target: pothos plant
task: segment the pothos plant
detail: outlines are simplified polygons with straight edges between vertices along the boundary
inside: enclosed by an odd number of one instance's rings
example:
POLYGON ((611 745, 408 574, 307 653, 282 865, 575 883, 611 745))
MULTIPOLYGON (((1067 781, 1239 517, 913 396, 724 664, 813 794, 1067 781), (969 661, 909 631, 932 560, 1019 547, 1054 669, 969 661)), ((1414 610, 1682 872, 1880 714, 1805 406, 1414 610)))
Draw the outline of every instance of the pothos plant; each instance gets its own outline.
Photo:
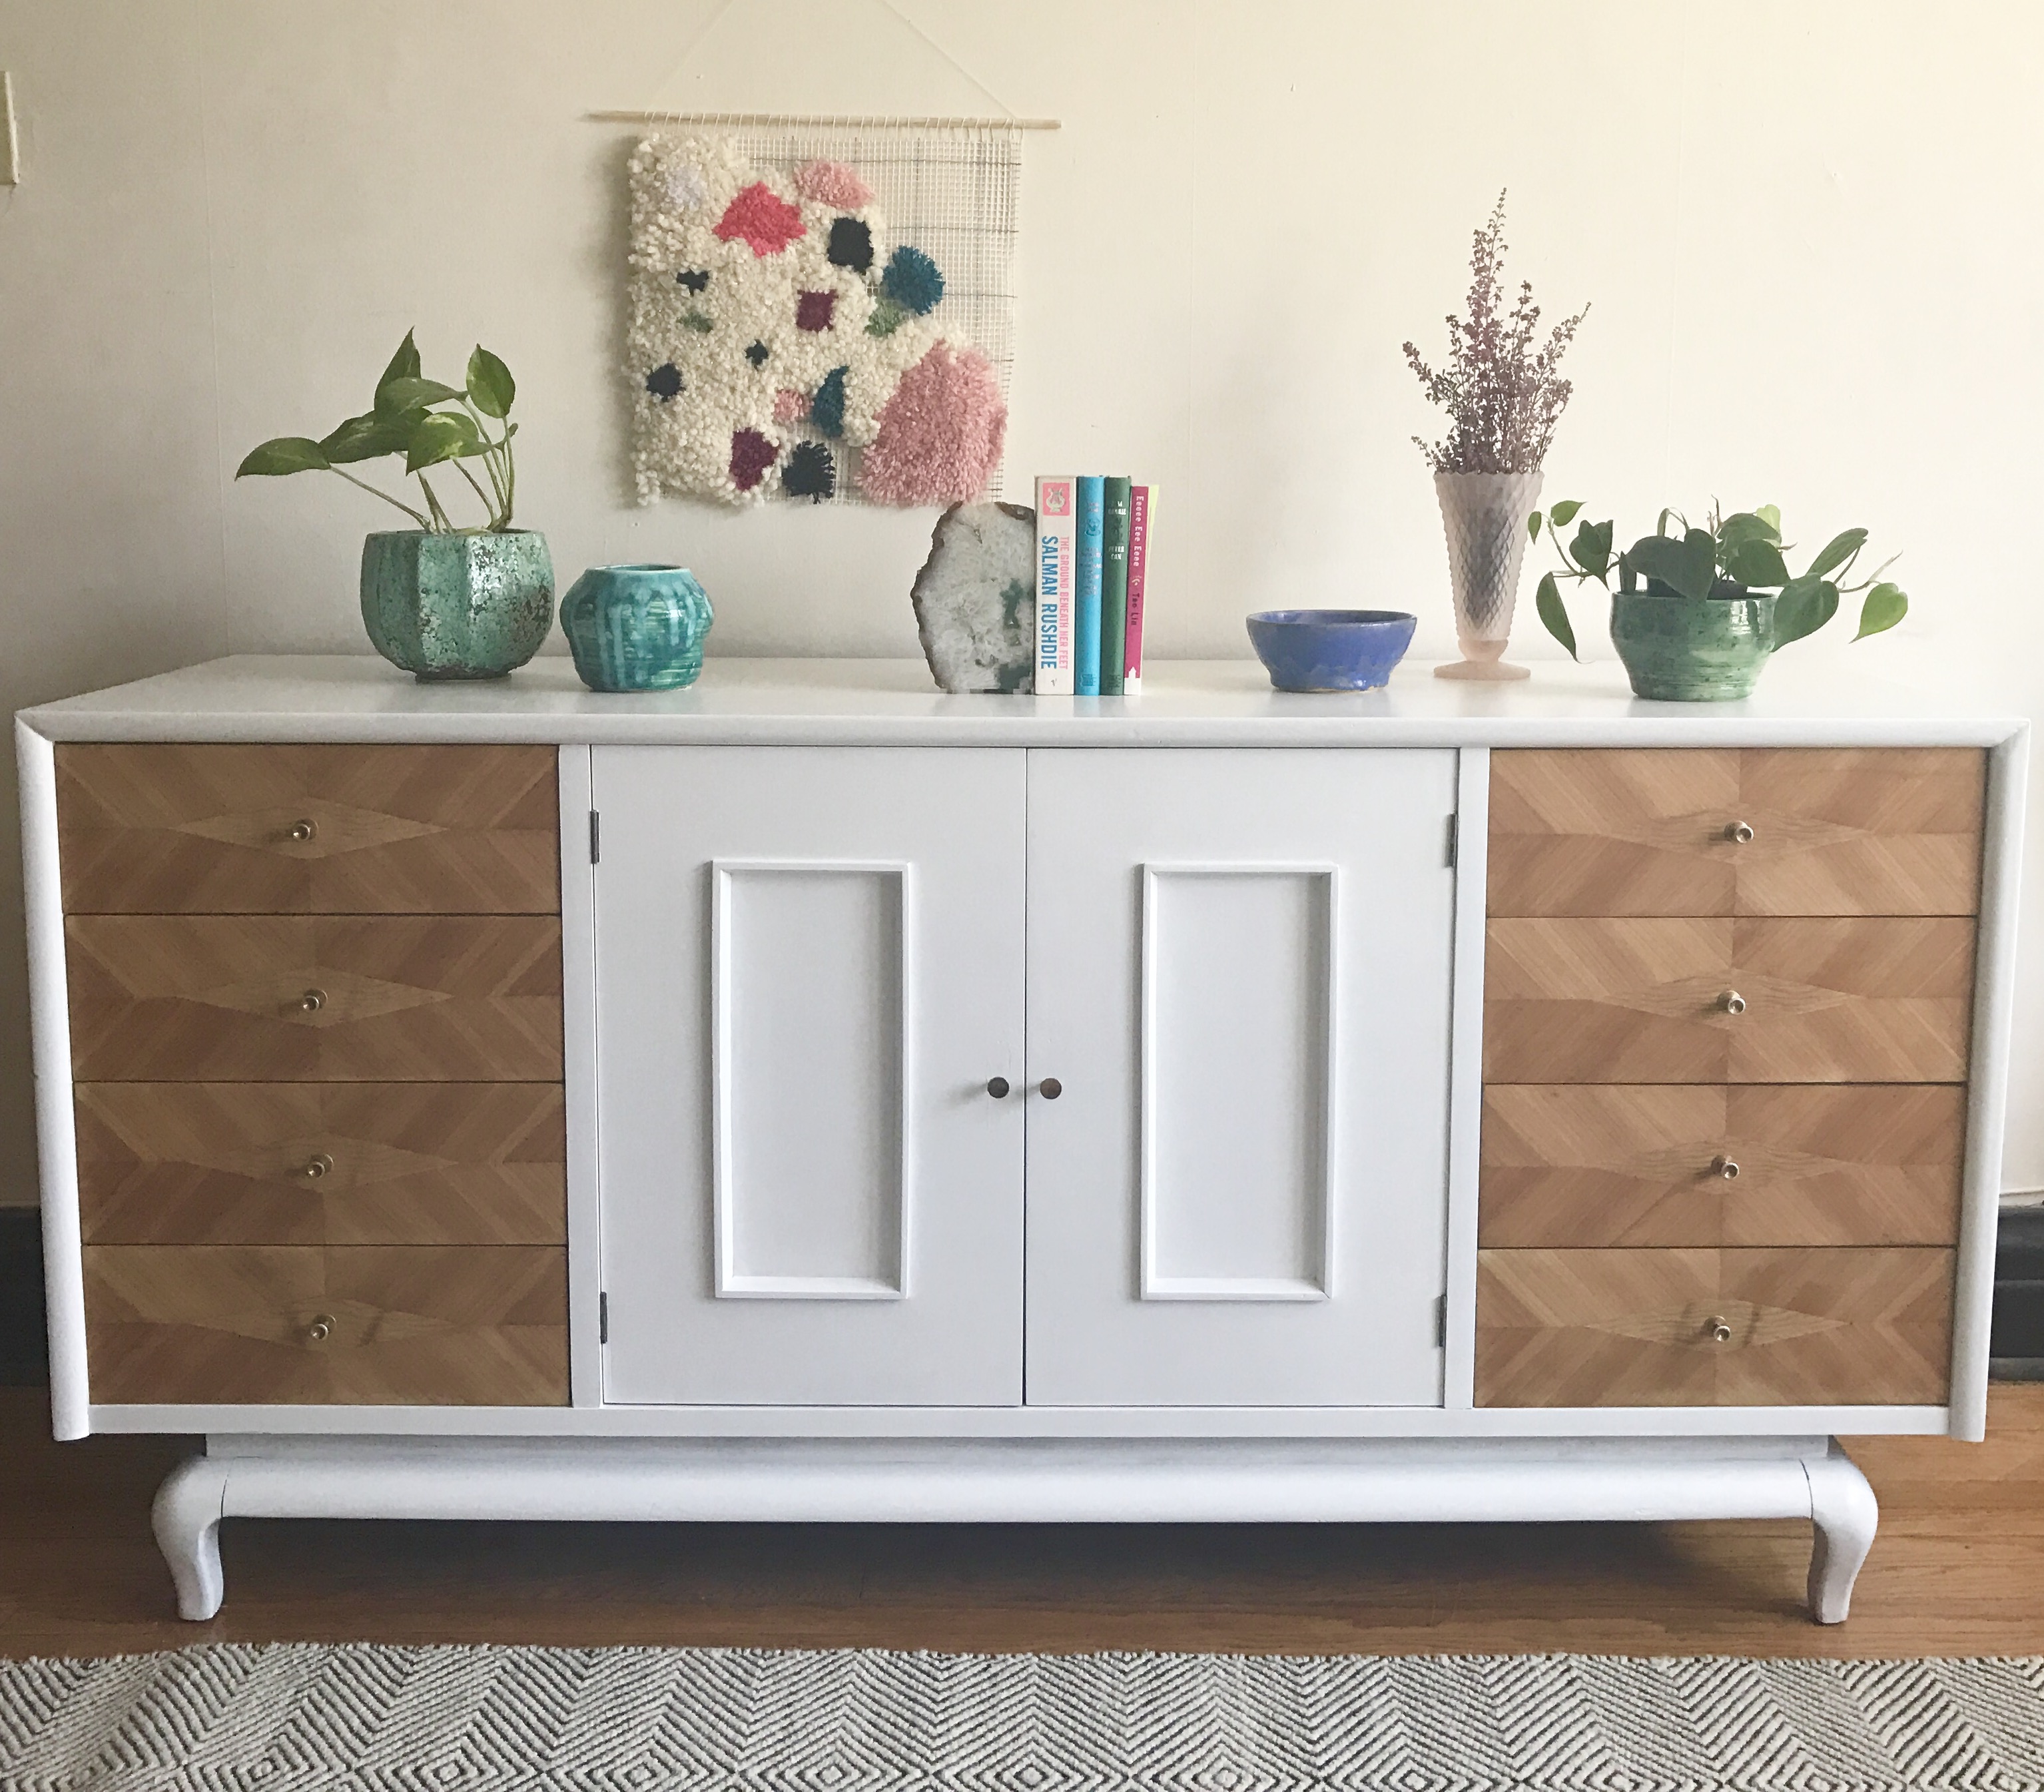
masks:
POLYGON ((327 470, 403 511, 424 531, 440 534, 501 533, 511 530, 517 482, 511 443, 519 425, 507 420, 517 388, 505 363, 478 344, 471 353, 463 389, 422 377, 413 332, 409 331, 378 382, 371 411, 345 420, 323 439, 286 436, 267 440, 245 456, 236 476, 281 476, 309 470, 327 470), (480 524, 457 528, 425 475, 427 468, 450 463, 483 505, 486 520, 480 524), (345 470, 349 466, 402 453, 406 477, 416 478, 425 507, 421 509, 345 470), (480 464, 488 489, 470 470, 470 463, 480 464), (490 426, 494 421, 501 432, 493 439, 490 426))
POLYGON ((1566 547, 1560 533, 1582 510, 1581 503, 1568 500, 1528 517, 1528 535, 1537 543, 1544 525, 1561 563, 1539 581, 1536 601, 1539 619, 1573 658, 1579 658, 1574 634, 1560 593, 1559 580, 1596 580, 1609 594, 1614 572, 1621 592, 1672 597, 1697 601, 1774 595, 1773 646, 1777 649, 1813 632, 1831 620, 1845 597, 1865 593, 1856 640, 1893 627, 1908 613, 1908 598, 1898 585, 1881 578, 1895 556, 1856 582, 1850 582, 1869 532, 1859 527, 1835 535, 1799 574, 1789 572, 1777 507, 1769 505, 1724 516, 1715 504, 1704 528, 1695 527, 1673 510, 1662 510, 1655 531, 1614 555, 1614 523, 1581 520, 1566 547))

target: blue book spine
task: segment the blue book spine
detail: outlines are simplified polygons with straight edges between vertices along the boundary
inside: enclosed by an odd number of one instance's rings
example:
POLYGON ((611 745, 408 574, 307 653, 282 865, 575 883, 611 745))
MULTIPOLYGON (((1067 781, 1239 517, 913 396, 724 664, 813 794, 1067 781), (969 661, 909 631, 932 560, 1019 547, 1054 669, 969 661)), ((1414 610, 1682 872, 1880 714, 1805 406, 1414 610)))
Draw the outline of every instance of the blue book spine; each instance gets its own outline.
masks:
POLYGON ((1077 481, 1077 554, 1074 630, 1074 691, 1078 696, 1097 696, 1101 693, 1101 604, 1104 542, 1104 478, 1100 476, 1080 476, 1077 481))

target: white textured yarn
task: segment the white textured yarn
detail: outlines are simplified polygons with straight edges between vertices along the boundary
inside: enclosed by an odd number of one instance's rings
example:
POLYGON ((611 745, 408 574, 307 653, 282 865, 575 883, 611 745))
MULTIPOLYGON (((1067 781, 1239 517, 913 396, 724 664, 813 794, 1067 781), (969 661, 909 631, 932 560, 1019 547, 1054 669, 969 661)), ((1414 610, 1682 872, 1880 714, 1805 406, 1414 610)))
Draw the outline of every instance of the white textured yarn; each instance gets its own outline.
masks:
MULTIPOLYGON (((1009 396, 1014 351, 1014 248, 1018 220, 1022 134, 1020 128, 978 123, 904 127, 804 124, 695 127, 727 136, 755 166, 791 178, 797 167, 815 159, 841 162, 854 168, 872 190, 893 241, 913 246, 931 256, 944 277, 945 290, 939 314, 947 340, 978 347, 994 368, 1004 400, 1009 396)), ((835 502, 863 502, 855 479, 840 479, 835 502)), ((1002 477, 997 471, 988 496, 1002 496, 1002 477)))

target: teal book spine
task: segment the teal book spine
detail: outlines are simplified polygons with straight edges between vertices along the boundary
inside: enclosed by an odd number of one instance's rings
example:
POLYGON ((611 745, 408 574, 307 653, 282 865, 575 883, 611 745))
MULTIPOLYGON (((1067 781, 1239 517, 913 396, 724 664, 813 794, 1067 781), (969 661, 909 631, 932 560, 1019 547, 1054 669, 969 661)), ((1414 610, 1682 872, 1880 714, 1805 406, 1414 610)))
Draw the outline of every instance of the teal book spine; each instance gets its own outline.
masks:
POLYGON ((1077 578, 1075 587, 1074 691, 1079 696, 1098 696, 1101 687, 1101 593, 1103 566, 1103 479, 1098 476, 1080 476, 1077 482, 1077 578))
POLYGON ((1100 694, 1120 696, 1124 691, 1126 627, 1128 588, 1132 478, 1111 476, 1103 480, 1101 601, 1100 694))

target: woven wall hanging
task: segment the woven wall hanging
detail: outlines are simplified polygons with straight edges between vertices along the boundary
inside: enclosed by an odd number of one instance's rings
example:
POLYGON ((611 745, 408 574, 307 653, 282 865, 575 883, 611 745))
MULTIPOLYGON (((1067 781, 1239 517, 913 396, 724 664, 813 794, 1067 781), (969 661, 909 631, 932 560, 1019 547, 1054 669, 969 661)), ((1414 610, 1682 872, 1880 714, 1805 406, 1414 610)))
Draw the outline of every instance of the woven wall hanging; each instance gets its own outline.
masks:
POLYGON ((641 503, 674 495, 743 505, 771 500, 937 505, 997 494, 1012 339, 1012 255, 1020 136, 1014 126, 931 123, 907 128, 771 125, 647 137, 630 156, 631 232, 627 369, 634 397, 634 474, 641 503))

